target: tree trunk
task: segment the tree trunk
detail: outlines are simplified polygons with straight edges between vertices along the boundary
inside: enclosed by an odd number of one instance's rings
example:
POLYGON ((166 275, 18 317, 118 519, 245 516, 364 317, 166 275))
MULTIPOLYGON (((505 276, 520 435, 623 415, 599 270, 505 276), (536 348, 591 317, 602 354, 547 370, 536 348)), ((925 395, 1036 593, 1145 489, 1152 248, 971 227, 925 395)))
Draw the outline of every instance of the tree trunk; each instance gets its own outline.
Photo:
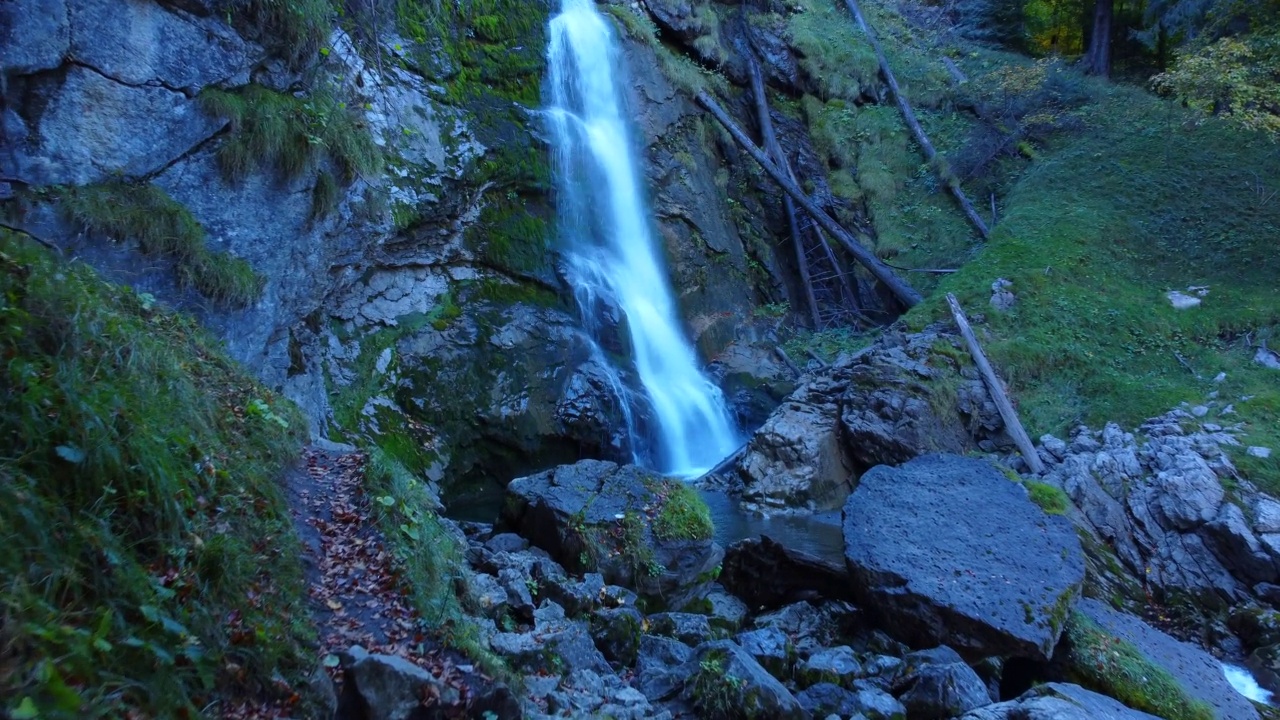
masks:
POLYGON ((1087 51, 1082 60, 1082 68, 1085 73, 1105 77, 1109 77, 1111 70, 1111 43, 1114 0, 1096 0, 1090 43, 1087 51))
POLYGON ((887 287, 904 307, 910 308, 922 302, 922 295, 900 278, 877 257, 823 211, 817 207, 789 177, 769 159, 767 155, 749 139, 714 98, 705 91, 698 91, 696 98, 726 129, 735 140, 797 204, 828 232, 832 234, 873 276, 887 287))
POLYGON ((989 229, 976 211, 959 184, 959 180, 942 172, 944 166, 937 158, 937 153, 925 132, 920 125, 891 68, 876 35, 865 19, 856 0, 846 0, 846 4, 857 23, 867 37, 877 57, 880 69, 904 119, 914 138, 924 151, 926 159, 955 198, 965 215, 984 240, 989 239, 989 229))

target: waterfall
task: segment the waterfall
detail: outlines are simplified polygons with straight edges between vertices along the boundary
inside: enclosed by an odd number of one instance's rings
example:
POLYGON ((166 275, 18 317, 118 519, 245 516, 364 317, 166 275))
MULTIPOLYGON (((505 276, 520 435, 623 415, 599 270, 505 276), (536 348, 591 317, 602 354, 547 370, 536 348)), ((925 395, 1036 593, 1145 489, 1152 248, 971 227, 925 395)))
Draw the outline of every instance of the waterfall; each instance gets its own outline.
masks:
POLYGON ((548 59, 550 77, 546 115, 555 157, 560 236, 565 248, 566 272, 588 330, 597 336, 601 332, 600 308, 616 308, 625 318, 632 359, 656 426, 655 468, 671 475, 692 476, 705 472, 736 449, 738 438, 719 389, 700 372, 696 353, 681 328, 672 291, 654 238, 622 100, 617 46, 608 21, 596 11, 593 0, 562 0, 561 12, 550 21, 548 59))

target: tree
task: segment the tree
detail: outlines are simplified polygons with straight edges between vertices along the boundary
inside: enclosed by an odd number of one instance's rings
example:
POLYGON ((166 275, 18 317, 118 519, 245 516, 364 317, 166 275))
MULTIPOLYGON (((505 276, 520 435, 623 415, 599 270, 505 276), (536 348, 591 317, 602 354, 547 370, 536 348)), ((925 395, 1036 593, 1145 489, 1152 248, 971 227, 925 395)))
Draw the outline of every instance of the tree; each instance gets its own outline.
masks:
POLYGON ((1096 0, 1093 16, 1092 29, 1087 50, 1081 61, 1082 69, 1088 74, 1109 77, 1111 70, 1111 52, 1112 30, 1114 10, 1114 0, 1096 0))

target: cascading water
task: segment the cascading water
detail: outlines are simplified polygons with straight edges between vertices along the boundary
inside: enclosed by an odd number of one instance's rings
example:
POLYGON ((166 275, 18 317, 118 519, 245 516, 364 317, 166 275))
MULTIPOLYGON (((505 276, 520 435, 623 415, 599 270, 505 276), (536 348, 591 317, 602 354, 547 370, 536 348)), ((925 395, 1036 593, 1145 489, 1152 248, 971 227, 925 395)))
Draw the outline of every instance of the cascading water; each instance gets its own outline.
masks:
POLYGON ((567 272, 589 332, 599 333, 599 307, 616 307, 624 314, 636 371, 652 410, 658 437, 656 469, 672 475, 691 476, 707 471, 737 448, 737 436, 719 389, 700 372, 695 352, 681 330, 672 293, 653 238, 619 90, 617 47, 607 20, 596 11, 593 0, 562 0, 561 13, 550 21, 548 121, 556 162, 560 233, 565 244, 567 272))

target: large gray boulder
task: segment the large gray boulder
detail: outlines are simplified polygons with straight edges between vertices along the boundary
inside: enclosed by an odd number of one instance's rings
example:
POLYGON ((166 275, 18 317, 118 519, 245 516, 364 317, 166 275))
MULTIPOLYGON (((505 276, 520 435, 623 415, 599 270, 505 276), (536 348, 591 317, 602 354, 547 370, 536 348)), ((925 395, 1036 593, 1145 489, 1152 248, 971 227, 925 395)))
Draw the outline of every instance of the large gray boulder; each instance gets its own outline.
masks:
POLYGON ((928 330, 920 334, 886 336, 872 346, 851 355, 843 355, 830 366, 809 375, 753 436, 736 467, 747 508, 766 513, 791 510, 819 510, 840 506, 861 471, 880 464, 896 465, 928 452, 965 452, 979 447, 994 449, 1003 438, 1001 421, 980 380, 967 376, 949 355, 935 351, 957 341, 951 336, 928 330))
POLYGON ((1084 579, 1084 558, 1075 530, 1064 517, 1047 515, 1028 498, 1026 490, 987 462, 954 455, 925 455, 896 468, 881 466, 866 473, 844 507, 845 553, 855 592, 869 611, 878 615, 883 627, 912 645, 925 646, 945 643, 970 656, 1008 655, 1047 660, 1084 579))
MULTIPOLYGON (((1224 720, 1256 720, 1259 716, 1249 700, 1235 690, 1226 678, 1220 663, 1200 648, 1178 640, 1152 627, 1139 618, 1117 611, 1097 600, 1083 598, 1077 606, 1080 615, 1102 632, 1131 646, 1145 662, 1167 672, 1189 700, 1203 702, 1211 708, 1215 717, 1224 720)), ((1096 663, 1086 647, 1070 647, 1069 661, 1085 679, 1093 674, 1089 663, 1096 663)), ((1113 683, 1111 675, 1103 672, 1101 677, 1094 676, 1101 683, 1113 683)), ((1072 638, 1083 637, 1073 628, 1072 638)), ((1100 686, 1094 689, 1103 690, 1107 688, 1100 686)))
POLYGON ((1086 690, 1077 685, 1061 683, 1047 683, 1029 691, 1015 700, 991 705, 968 712, 960 720, 1158 720, 1156 716, 1132 709, 1109 697, 1086 690))
POLYGON ((602 461, 586 460, 515 480, 508 485, 501 522, 547 552, 571 572, 600 572, 607 582, 634 589, 650 608, 681 607, 705 593, 725 552, 713 540, 710 522, 681 525, 681 519, 708 512, 695 493, 673 481, 665 480, 641 468, 602 461))
POLYGON ((750 508, 765 512, 827 509, 839 506, 852 488, 854 466, 842 438, 839 422, 839 396, 845 387, 845 381, 837 376, 823 374, 812 378, 789 396, 754 434, 737 466, 737 473, 744 483, 743 498, 750 508))
POLYGON ((1280 536, 1276 535, 1280 504, 1240 477, 1225 450, 1240 441, 1223 427, 1179 409, 1143 423, 1141 440, 1111 423, 1098 432, 1080 427, 1068 442, 1045 435, 1040 453, 1049 470, 1044 480, 1063 489, 1079 512, 1077 519, 1112 548, 1124 567, 1164 600, 1171 593, 1194 598, 1204 605, 1220 607, 1264 596, 1280 576, 1280 536), (1222 483, 1229 479, 1236 489, 1229 498, 1222 483))
POLYGON ((339 707, 363 706, 367 711, 367 716, 392 720, 407 720, 416 717, 423 697, 438 697, 442 706, 455 706, 459 704, 460 697, 457 689, 449 686, 426 670, 401 657, 370 654, 357 646, 348 652, 348 661, 344 669, 343 698, 339 707))

